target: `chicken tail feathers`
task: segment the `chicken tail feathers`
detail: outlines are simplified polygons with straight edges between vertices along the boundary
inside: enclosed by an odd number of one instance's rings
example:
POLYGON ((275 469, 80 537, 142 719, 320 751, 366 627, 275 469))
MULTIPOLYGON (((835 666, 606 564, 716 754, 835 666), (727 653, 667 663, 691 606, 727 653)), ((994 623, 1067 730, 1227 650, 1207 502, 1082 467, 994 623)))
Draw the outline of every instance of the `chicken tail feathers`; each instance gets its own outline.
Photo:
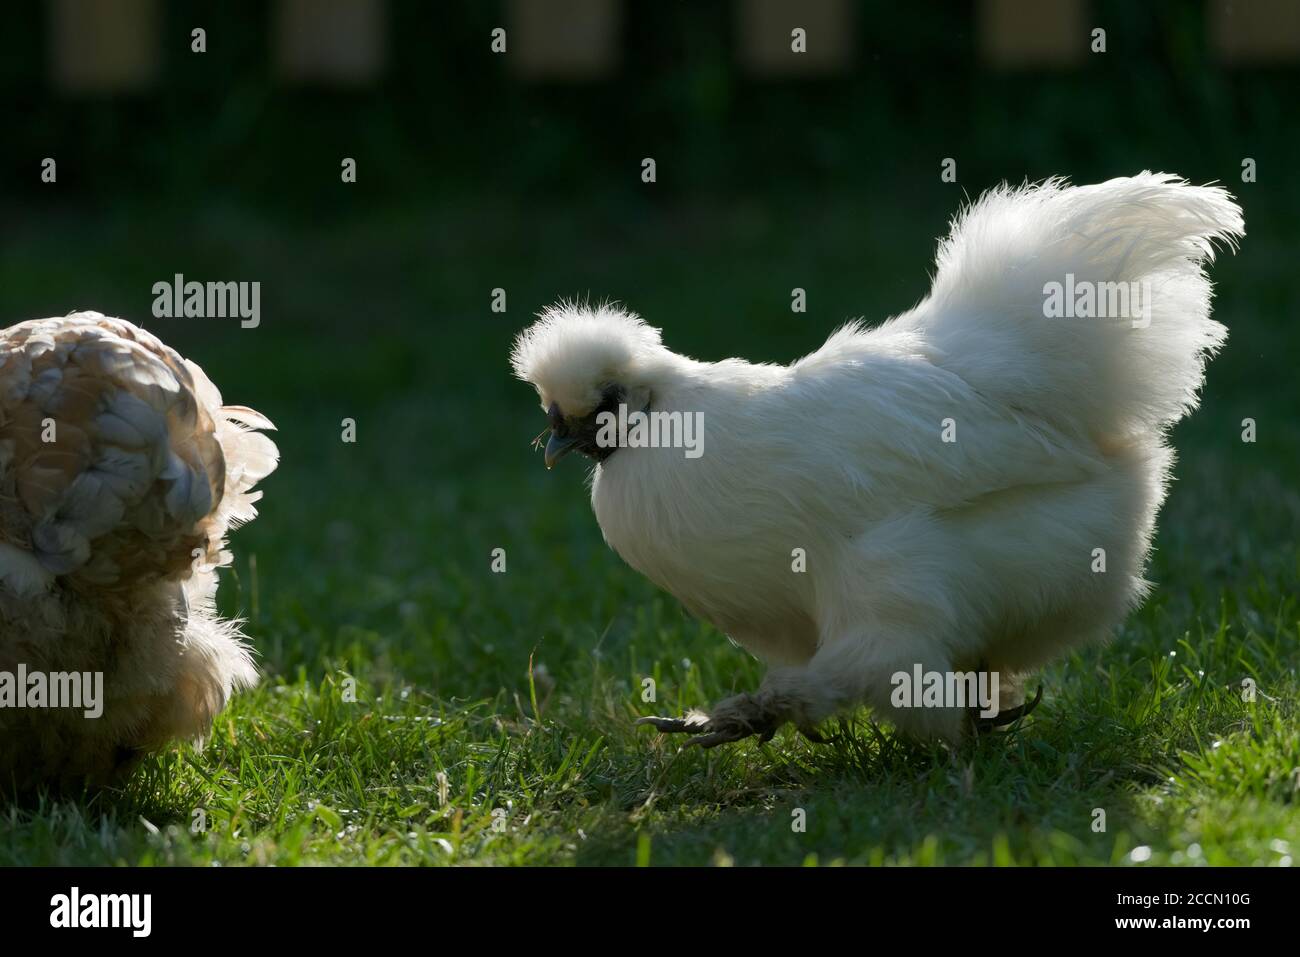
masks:
POLYGON ((988 192, 960 215, 939 248, 931 297, 896 322, 915 328, 938 354, 935 359, 988 397, 1035 414, 1070 432, 1115 438, 1166 428, 1197 406, 1206 362, 1225 342, 1227 329, 1210 318, 1211 286, 1203 267, 1214 258, 1216 242, 1235 248, 1245 229, 1241 210, 1226 189, 1192 185, 1173 175, 1146 172, 1090 186, 1071 187, 1059 178, 1017 188, 1003 186, 988 192))

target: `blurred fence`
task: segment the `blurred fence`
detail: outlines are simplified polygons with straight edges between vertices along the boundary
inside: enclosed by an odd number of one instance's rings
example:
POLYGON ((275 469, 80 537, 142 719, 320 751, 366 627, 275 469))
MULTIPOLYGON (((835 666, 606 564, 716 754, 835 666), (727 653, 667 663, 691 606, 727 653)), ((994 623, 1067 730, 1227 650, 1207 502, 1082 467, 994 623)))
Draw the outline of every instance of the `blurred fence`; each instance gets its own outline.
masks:
POLYGON ((1153 166, 1215 179, 1250 158, 1269 173, 1292 169, 1300 148, 1293 93, 1300 75, 1300 0, 1193 0, 1165 3, 1106 0, 474 0, 433 3, 417 0, 13 0, 0 36, 0 99, 13 149, 0 153, 0 214, 12 202, 150 202, 182 208, 229 199, 291 214, 446 200, 482 189, 553 200, 605 191, 635 204, 647 196, 639 173, 645 156, 658 160, 655 196, 767 189, 789 181, 870 195, 910 171, 960 156, 963 182, 1068 171, 1080 177, 1153 166), (362 172, 322 208, 318 198, 339 179, 342 158, 353 157, 362 172), (42 177, 46 160, 57 160, 58 186, 42 177))
MULTIPOLYGON (((163 6, 161 0, 51 0, 49 67, 56 88, 68 94, 137 92, 166 81, 161 58, 163 6)), ((274 76, 282 83, 355 86, 378 82, 393 55, 388 0, 278 0, 266 9, 274 76)), ((500 23, 481 42, 508 56, 512 71, 525 80, 591 82, 616 74, 624 62, 625 0, 506 0, 498 5, 500 23)), ((775 77, 824 76, 851 69, 855 56, 855 40, 864 8, 851 0, 732 0, 729 11, 738 66, 751 75, 775 77)), ((1107 24, 1095 21, 1089 0, 979 0, 975 5, 977 51, 982 62, 999 69, 1072 69, 1081 66, 1107 24)), ((1224 63, 1242 65, 1300 61, 1300 3, 1295 0, 1208 0, 1204 4, 1205 29, 1213 52, 1224 63)), ((194 30, 204 30, 196 15, 194 30)), ((189 30, 187 42, 199 42, 189 30)))

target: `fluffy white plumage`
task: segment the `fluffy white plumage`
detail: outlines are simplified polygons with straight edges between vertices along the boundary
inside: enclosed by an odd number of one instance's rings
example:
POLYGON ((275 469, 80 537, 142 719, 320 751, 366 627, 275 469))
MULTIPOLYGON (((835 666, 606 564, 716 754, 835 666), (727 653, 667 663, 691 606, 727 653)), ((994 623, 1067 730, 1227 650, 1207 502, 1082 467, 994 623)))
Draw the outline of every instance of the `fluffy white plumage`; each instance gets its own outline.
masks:
POLYGON ((0 709, 0 787, 67 786, 111 781, 145 753, 175 738, 200 739, 233 691, 256 683, 256 671, 236 623, 222 620, 215 612, 216 568, 232 561, 224 542, 228 529, 256 517, 254 485, 276 467, 279 451, 259 430, 274 427, 252 409, 226 405, 203 371, 145 331, 125 321, 80 311, 64 317, 27 321, 0 332, 0 672, 103 672, 103 716, 89 719, 77 708, 0 709))
POLYGON ((606 540, 627 562, 771 666, 761 688, 682 721, 657 720, 663 730, 703 732, 706 744, 771 732, 787 720, 805 728, 841 709, 863 703, 918 737, 959 738, 965 714, 950 708, 894 708, 891 677, 896 672, 989 670, 1000 673, 1003 710, 1020 701, 1019 680, 1067 648, 1104 637, 1145 594, 1144 565, 1174 456, 1164 432, 1197 404, 1205 364, 1227 335, 1210 317, 1211 288, 1203 269, 1217 240, 1232 244, 1245 233, 1240 209, 1222 188, 1192 186, 1172 175, 1145 174, 1074 188, 1061 181, 989 191, 960 215, 939 250, 932 291, 917 307, 872 329, 855 322, 839 330, 817 351, 788 366, 695 361, 665 349, 658 331, 614 307, 556 306, 519 336, 511 359, 517 375, 534 384, 562 442, 597 457, 591 501, 606 540), (612 396, 633 409, 702 413, 706 440, 701 458, 662 448, 595 449, 591 441, 593 409, 608 408, 612 396), (1069 277, 1076 283, 1147 283, 1150 321, 1045 317, 1045 288, 1069 277), (806 552, 806 573, 791 570, 796 547, 806 552), (1097 548, 1105 549, 1105 573, 1092 571, 1097 548), (955 441, 943 441, 945 419, 955 426, 955 441))

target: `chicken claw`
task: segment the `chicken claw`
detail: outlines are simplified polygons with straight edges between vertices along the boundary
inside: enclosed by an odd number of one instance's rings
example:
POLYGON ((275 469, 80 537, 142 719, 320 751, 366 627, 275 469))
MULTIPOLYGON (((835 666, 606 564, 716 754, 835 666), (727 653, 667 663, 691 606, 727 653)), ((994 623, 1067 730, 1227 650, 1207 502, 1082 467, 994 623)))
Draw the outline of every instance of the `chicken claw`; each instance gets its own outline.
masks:
MULTIPOLYGON (((742 694, 720 703, 711 715, 692 710, 680 718, 650 716, 638 719, 635 725, 651 725, 663 734, 679 733, 698 736, 686 743, 686 747, 696 746, 710 748, 756 736, 763 743, 770 741, 787 719, 752 695, 742 694)), ((817 744, 826 740, 813 729, 800 727, 801 734, 817 744)))
POLYGON ((755 727, 731 721, 716 722, 701 716, 697 719, 693 717, 675 718, 651 716, 638 719, 637 725, 649 724, 663 733, 681 733, 698 736, 686 742, 685 747, 698 746, 704 748, 712 748, 722 744, 738 741, 756 734, 763 743, 774 737, 776 727, 775 723, 755 727))
POLYGON ((991 731, 996 728, 1007 726, 1029 715, 1037 707, 1041 700, 1043 692, 1042 684, 1039 684, 1033 699, 1013 708, 1003 711, 990 718, 980 718, 976 720, 976 729, 982 733, 991 731))
POLYGON ((708 723, 707 717, 700 715, 689 715, 681 718, 654 716, 642 717, 635 722, 635 726, 650 725, 664 733, 678 733, 695 734, 705 731, 708 723))

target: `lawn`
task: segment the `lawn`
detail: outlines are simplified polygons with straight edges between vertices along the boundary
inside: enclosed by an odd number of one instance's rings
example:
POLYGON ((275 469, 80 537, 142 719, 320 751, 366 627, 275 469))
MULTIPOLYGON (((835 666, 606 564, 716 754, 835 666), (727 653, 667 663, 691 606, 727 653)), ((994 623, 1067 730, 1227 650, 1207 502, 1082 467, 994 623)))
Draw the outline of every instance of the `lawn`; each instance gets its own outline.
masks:
POLYGON ((1243 193, 1248 236, 1239 255, 1216 263, 1217 315, 1232 331, 1227 349, 1210 367, 1203 407, 1175 432, 1180 461, 1150 569, 1155 593, 1106 646, 1079 652, 1042 673, 1044 703, 1020 727, 952 751, 909 744, 862 712, 830 726, 832 742, 815 746, 792 732, 705 753, 632 725, 637 715, 701 706, 758 683, 762 666, 624 565, 602 542, 576 458, 547 473, 528 443, 545 423, 530 388, 508 377, 508 342, 534 311, 560 295, 617 296, 664 329, 668 344, 691 355, 788 361, 816 346, 840 320, 901 312, 925 292, 932 245, 962 194, 936 184, 874 205, 808 196, 657 205, 622 197, 573 208, 465 200, 462 206, 281 222, 232 207, 29 216, 6 240, 0 272, 5 321, 88 306, 146 320, 152 283, 181 271, 198 278, 263 279, 261 328, 216 320, 149 320, 144 323, 205 367, 230 401, 251 404, 277 421, 283 457, 256 522, 234 535, 235 567, 223 578, 222 608, 246 617, 265 680, 220 715, 205 749, 179 746, 150 760, 122 791, 0 810, 0 864, 1245 864, 1289 865, 1300 846, 1300 725, 1297 721, 1300 421, 1294 219, 1243 193), (809 313, 790 314, 791 287, 808 289, 809 313), (507 289, 507 313, 489 311, 495 287, 507 289), (340 441, 343 418, 357 420, 358 442, 340 441), (1258 442, 1241 441, 1243 418, 1257 420, 1258 442), (658 701, 641 701, 643 678, 655 678, 658 701), (505 573, 491 570, 495 548, 505 549, 505 573))

